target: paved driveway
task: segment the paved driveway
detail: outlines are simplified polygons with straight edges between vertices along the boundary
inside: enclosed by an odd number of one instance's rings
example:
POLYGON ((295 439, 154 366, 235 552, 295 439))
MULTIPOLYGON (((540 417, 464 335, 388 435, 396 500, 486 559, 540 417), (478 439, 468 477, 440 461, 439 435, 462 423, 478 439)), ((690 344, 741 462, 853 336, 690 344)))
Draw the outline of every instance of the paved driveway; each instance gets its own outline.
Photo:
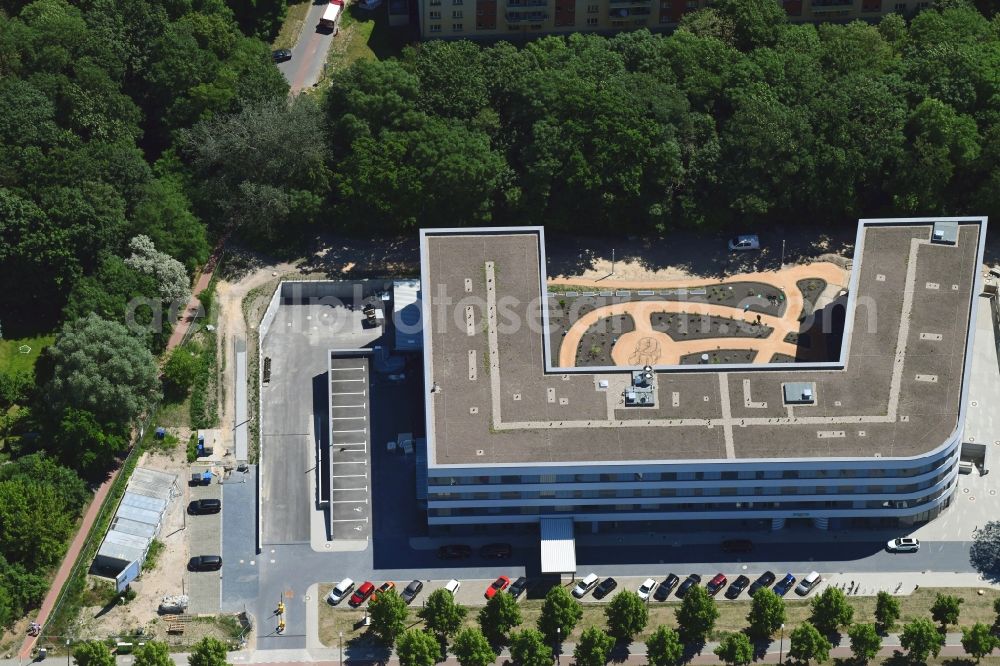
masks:
POLYGON ((292 49, 292 59, 278 64, 279 69, 289 83, 293 94, 316 83, 321 76, 330 47, 335 37, 333 33, 317 30, 319 21, 327 6, 327 2, 313 2, 308 12, 298 39, 292 49))
MULTIPOLYGON (((191 556, 204 555, 221 555, 221 536, 222 514, 218 513, 205 515, 186 515, 186 527, 189 543, 189 552, 191 556)), ((188 571, 185 575, 185 592, 190 598, 189 613, 196 614, 219 613, 220 598, 221 572, 194 572, 188 571)), ((221 499, 221 485, 214 481, 209 486, 191 486, 189 496, 191 500, 204 499, 221 499)))

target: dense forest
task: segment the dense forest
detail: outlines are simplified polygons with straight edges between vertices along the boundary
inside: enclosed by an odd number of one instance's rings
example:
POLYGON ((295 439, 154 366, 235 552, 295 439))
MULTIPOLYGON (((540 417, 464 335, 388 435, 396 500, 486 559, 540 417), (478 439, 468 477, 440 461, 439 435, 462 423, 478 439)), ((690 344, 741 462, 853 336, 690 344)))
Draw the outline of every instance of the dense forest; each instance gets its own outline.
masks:
POLYGON ((156 358, 164 350, 170 327, 145 326, 188 298, 192 276, 219 240, 293 251, 322 231, 413 233, 420 225, 539 224, 567 232, 666 236, 678 227, 714 228, 782 223, 852 225, 858 216, 952 213, 990 214, 1000 206, 1000 21, 959 0, 946 0, 914 17, 888 16, 877 24, 791 25, 774 0, 725 0, 686 16, 674 34, 546 37, 520 45, 430 41, 385 61, 360 61, 333 77, 327 88, 292 99, 267 46, 285 14, 285 0, 0 0, 0 322, 5 336, 52 331, 57 336, 30 373, 0 373, 0 426, 19 443, 0 454, 15 461, 0 468, 0 626, 36 606, 87 496, 87 490, 128 446, 132 426, 163 392, 156 358))
POLYGON ((133 424, 158 398, 162 389, 155 356, 163 350, 171 326, 150 326, 162 312, 188 299, 193 270, 207 259, 217 228, 210 231, 201 212, 191 204, 188 168, 175 155, 179 134, 205 120, 287 97, 288 87, 273 63, 268 44, 284 13, 285 1, 233 2, 235 13, 223 0, 39 0, 32 2, 0 0, 0 286, 0 321, 5 338, 54 330, 56 340, 40 357, 33 371, 0 372, 0 485, 0 627, 40 604, 50 569, 59 562, 89 494, 88 484, 101 480, 114 459, 127 449, 133 424), (146 304, 133 312, 138 326, 125 326, 133 298, 146 304))

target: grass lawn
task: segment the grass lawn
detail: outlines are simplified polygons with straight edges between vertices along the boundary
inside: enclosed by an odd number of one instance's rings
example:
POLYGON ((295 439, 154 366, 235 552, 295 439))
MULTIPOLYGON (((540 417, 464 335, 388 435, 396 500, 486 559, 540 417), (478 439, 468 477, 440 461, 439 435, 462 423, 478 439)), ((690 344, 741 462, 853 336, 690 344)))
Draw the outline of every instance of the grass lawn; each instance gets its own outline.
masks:
POLYGON ((342 17, 339 31, 333 42, 319 87, 324 88, 328 85, 329 77, 338 71, 345 69, 358 60, 380 60, 398 56, 404 47, 415 39, 412 27, 389 28, 384 6, 374 11, 365 11, 351 5, 342 17))
POLYGON ((36 360, 43 349, 54 342, 55 334, 50 335, 43 335, 18 339, 0 339, 0 373, 6 374, 21 371, 32 371, 36 360), (30 348, 29 353, 22 353, 20 349, 23 345, 30 348))
POLYGON ((285 19, 279 32, 272 44, 273 50, 282 49, 291 49, 298 38, 307 14, 312 4, 309 0, 300 0, 299 2, 289 3, 285 19))
POLYGON ((190 413, 190 392, 182 402, 162 402, 157 410, 155 421, 155 426, 172 427, 189 427, 191 422, 190 413))
MULTIPOLYGON (((970 626, 978 621, 991 625, 996 617, 993 608, 994 600, 1000 597, 1000 591, 989 589, 980 597, 975 589, 957 588, 939 589, 923 588, 911 595, 897 597, 900 602, 902 616, 897 631, 905 623, 919 617, 931 618, 929 609, 938 592, 960 597, 965 600, 961 607, 960 626, 970 626)), ((365 614, 362 609, 336 609, 325 602, 325 593, 331 585, 320 585, 321 594, 319 600, 320 640, 329 647, 336 647, 339 632, 343 631, 345 643, 355 640, 364 641, 364 630, 356 630, 354 625, 365 614)), ((713 636, 713 640, 728 632, 739 631, 746 627, 746 617, 751 603, 747 600, 734 602, 718 602, 720 613, 713 636)), ((649 607, 649 620, 646 631, 636 638, 641 641, 659 625, 676 626, 674 612, 681 603, 671 597, 672 601, 652 603, 649 607)), ((604 604, 585 603, 582 620, 566 640, 570 642, 577 641, 582 630, 592 626, 605 627, 604 604)), ((786 598, 787 620, 786 635, 797 625, 808 618, 810 611, 809 601, 797 598, 786 598)), ((874 622, 875 597, 848 597, 855 610, 854 622, 874 622)), ((535 626, 543 601, 535 598, 521 600, 522 627, 535 626)), ((479 607, 469 608, 466 626, 476 626, 479 607)), ((410 608, 409 623, 419 625, 422 621, 416 616, 420 606, 410 608)), ((953 626, 949 631, 958 631, 953 626)))

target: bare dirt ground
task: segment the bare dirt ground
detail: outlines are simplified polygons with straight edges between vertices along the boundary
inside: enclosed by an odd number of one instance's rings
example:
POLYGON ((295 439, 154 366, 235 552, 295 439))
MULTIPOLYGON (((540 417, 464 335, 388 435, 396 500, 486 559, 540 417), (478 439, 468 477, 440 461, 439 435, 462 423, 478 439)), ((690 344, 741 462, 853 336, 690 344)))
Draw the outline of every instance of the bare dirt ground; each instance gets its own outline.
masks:
MULTIPOLYGON (((159 616, 157 612, 159 602, 164 595, 181 593, 178 572, 184 572, 188 555, 188 544, 183 529, 186 500, 186 476, 188 472, 184 446, 185 438, 178 437, 180 442, 174 449, 165 452, 153 451, 144 453, 138 466, 178 475, 178 488, 183 493, 171 501, 164 516, 162 529, 158 539, 164 546, 153 569, 145 572, 131 585, 138 596, 126 605, 117 605, 107 609, 97 606, 83 607, 79 618, 81 630, 80 635, 100 637, 129 633, 141 627, 149 631, 159 616)), ((97 580, 107 584, 107 579, 92 579, 97 580)))

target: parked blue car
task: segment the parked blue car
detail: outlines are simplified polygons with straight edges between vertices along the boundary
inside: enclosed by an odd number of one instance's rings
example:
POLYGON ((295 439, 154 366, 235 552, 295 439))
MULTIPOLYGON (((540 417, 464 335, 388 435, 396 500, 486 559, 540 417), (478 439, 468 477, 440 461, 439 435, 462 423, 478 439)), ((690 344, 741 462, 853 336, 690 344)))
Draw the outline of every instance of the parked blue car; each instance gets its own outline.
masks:
POLYGON ((776 594, 781 597, 785 596, 790 589, 796 584, 796 578, 791 573, 787 573, 773 589, 776 594))

